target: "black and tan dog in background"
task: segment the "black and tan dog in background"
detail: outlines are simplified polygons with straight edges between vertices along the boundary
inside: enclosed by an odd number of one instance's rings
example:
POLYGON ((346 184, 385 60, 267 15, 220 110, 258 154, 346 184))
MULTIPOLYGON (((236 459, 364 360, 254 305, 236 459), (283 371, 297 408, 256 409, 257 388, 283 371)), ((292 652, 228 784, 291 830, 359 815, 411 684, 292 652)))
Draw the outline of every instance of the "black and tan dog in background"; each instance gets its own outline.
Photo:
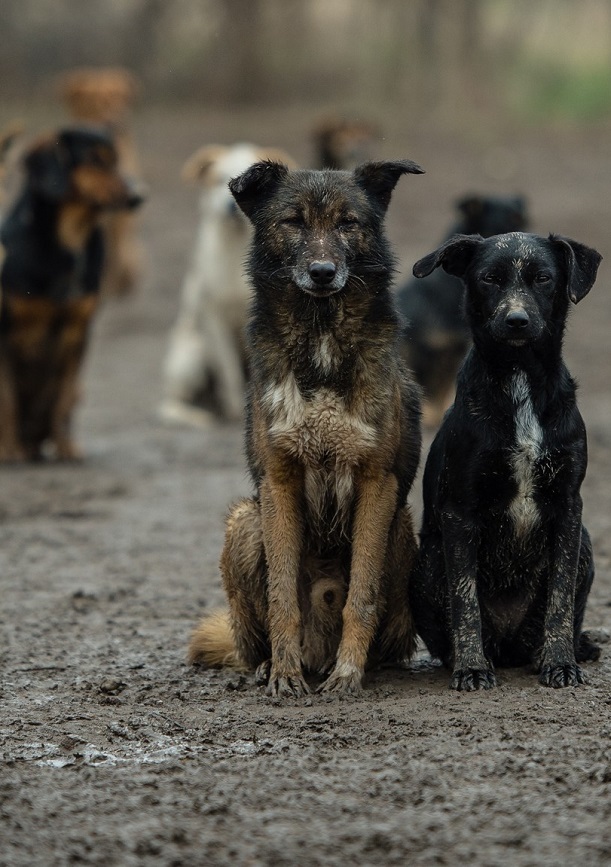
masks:
MULTIPOLYGON (((464 287, 460 280, 440 269, 422 279, 411 279, 398 289, 397 304, 405 320, 401 350, 417 381, 423 389, 423 423, 429 427, 437 427, 453 399, 457 373, 471 343, 470 330, 464 314, 464 287)), ((520 196, 498 196, 471 194, 456 202, 458 217, 444 240, 458 234, 480 235, 484 237, 528 229, 528 211, 525 199, 520 196)))
POLYGON ((248 400, 247 454, 256 496, 236 503, 228 518, 221 567, 230 613, 205 618, 194 634, 190 648, 190 661, 254 669, 270 695, 299 696, 309 691, 304 671, 329 675, 319 689, 328 692, 359 692, 366 663, 403 660, 414 650, 414 632, 407 602, 407 582, 416 547, 407 497, 420 459, 419 393, 398 355, 399 323, 389 288, 394 264, 382 225, 395 183, 402 174, 423 171, 410 161, 365 163, 353 171, 289 171, 285 165, 266 161, 255 165, 229 184, 234 196, 255 227, 249 270, 256 294, 249 327, 251 377, 248 400))
POLYGON ((25 184, 2 225, 1 238, 6 253, 1 273, 2 299, 0 314, 0 461, 41 458, 44 445, 50 443, 59 459, 75 459, 80 455, 70 433, 72 410, 77 399, 79 373, 92 317, 96 308, 104 253, 102 236, 98 226, 101 215, 110 209, 133 208, 142 201, 118 170, 115 147, 105 133, 76 127, 42 139, 29 149, 24 160, 25 184))
POLYGON ((601 256, 594 250, 566 237, 512 233, 489 238, 457 236, 414 265, 415 276, 426 276, 439 266, 465 282, 467 315, 474 343, 459 374, 456 397, 431 447, 424 474, 424 511, 418 564, 410 584, 414 619, 430 653, 452 669, 451 687, 460 690, 487 689, 495 685, 494 665, 536 665, 542 685, 560 688, 584 682, 579 662, 599 657, 599 650, 582 631, 584 612, 594 573, 591 539, 582 524, 581 485, 587 466, 586 430, 576 404, 574 383, 562 359, 562 341, 569 304, 581 301, 594 283, 601 256))
MULTIPOLYGON (((142 86, 134 73, 124 67, 75 67, 62 74, 57 83, 60 96, 74 122, 80 125, 92 125, 105 130, 111 138, 117 152, 119 170, 130 178, 140 177, 140 160, 133 131, 133 107, 142 86)), ((101 292, 104 297, 122 297, 133 293, 141 277, 143 266, 143 254, 138 234, 138 217, 133 211, 119 210, 105 215, 101 225, 104 234, 105 260, 101 281, 101 292)))

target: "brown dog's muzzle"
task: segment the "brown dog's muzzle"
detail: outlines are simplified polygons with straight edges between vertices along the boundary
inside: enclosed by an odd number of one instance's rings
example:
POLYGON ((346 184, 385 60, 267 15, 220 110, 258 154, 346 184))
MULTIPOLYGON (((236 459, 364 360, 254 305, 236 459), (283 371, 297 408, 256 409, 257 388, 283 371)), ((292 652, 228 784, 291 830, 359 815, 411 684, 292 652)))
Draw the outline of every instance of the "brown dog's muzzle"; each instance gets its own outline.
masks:
POLYGON ((82 166, 73 170, 72 177, 73 196, 78 200, 97 208, 110 209, 136 208, 145 200, 144 191, 141 185, 134 181, 124 177, 115 170, 107 170, 92 166, 82 166))

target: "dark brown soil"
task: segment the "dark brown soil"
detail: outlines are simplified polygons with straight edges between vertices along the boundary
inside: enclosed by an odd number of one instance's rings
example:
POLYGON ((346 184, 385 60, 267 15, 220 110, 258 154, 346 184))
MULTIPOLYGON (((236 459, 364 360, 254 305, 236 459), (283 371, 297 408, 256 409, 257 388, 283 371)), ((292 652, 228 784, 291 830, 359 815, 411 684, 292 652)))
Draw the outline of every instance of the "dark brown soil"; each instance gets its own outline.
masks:
MULTIPOLYGON (((106 306, 96 324, 79 421, 85 464, 2 468, 0 475, 2 678, 0 689, 0 865, 351 865, 587 865, 611 864, 611 644, 604 646, 601 663, 587 665, 588 685, 556 692, 542 687, 529 669, 500 671, 500 687, 489 694, 450 693, 447 673, 421 654, 409 670, 374 672, 361 699, 313 698, 282 701, 268 699, 249 676, 189 669, 184 662, 188 634, 203 610, 223 603, 217 566, 227 505, 249 491, 239 426, 197 431, 164 428, 155 418, 161 361, 196 223, 196 192, 180 186, 178 167, 199 143, 245 139, 284 146, 305 164, 310 158, 308 130, 313 115, 297 111, 209 113, 164 108, 142 112, 137 124, 151 196, 141 218, 148 268, 138 297, 106 306)), ((524 192, 530 197, 534 230, 563 232, 608 253, 611 224, 611 129, 505 134, 496 129, 453 135, 417 128, 400 115, 388 121, 380 155, 416 159, 428 174, 401 180, 387 220, 403 273, 441 238, 451 217, 450 202, 465 191, 524 192)), ((611 631, 611 390, 611 328, 610 265, 604 261, 593 293, 573 312, 565 350, 569 366, 581 383, 580 402, 590 434, 590 467, 584 488, 585 520, 593 538, 598 571, 585 623, 604 641, 611 631)))

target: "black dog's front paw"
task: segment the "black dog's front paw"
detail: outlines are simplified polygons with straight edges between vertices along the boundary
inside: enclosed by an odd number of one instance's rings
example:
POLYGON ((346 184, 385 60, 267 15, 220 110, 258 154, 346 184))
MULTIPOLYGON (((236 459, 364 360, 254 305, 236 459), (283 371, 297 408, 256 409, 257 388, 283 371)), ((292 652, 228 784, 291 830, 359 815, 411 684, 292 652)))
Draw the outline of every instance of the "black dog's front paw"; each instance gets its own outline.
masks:
POLYGON ((496 686, 496 678, 493 669, 462 668, 464 669, 456 669, 453 673, 449 685, 451 689, 462 691, 488 690, 496 686))
POLYGON ((585 675, 577 664, 560 664, 558 665, 544 665, 541 669, 539 677, 539 682, 546 686, 554 688, 561 688, 586 683, 585 675))

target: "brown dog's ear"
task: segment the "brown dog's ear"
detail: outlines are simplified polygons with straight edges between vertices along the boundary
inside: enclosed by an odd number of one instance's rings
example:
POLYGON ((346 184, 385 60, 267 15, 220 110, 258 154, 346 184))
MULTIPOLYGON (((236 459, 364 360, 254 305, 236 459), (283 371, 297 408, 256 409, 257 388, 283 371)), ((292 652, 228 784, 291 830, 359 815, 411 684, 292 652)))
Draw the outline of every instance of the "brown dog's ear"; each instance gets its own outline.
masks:
POLYGON ((417 164, 409 160, 368 162, 354 169, 354 177, 356 182, 366 193, 372 199, 385 211, 390 201, 391 195, 401 175, 408 173, 421 174, 425 171, 417 164))
POLYGON ((65 152, 60 138, 47 138, 37 144, 29 150, 24 159, 24 165, 31 188, 40 195, 53 200, 61 200, 67 195, 70 187, 70 176, 65 152))
POLYGON ((457 277, 462 278, 470 264, 474 253, 484 240, 480 235, 455 235, 434 251, 416 262, 413 267, 413 275, 419 278, 427 276, 435 269, 441 265, 447 273, 457 277))
POLYGON ((549 240, 560 247, 565 258, 567 269, 567 292, 570 300, 575 304, 584 298, 593 286, 602 257, 597 251, 569 238, 557 235, 550 235, 549 240))
POLYGON ((254 164, 240 175, 229 182, 229 188, 237 203, 246 216, 252 219, 255 214, 281 182, 287 177, 289 170, 287 166, 282 163, 266 160, 254 164))

